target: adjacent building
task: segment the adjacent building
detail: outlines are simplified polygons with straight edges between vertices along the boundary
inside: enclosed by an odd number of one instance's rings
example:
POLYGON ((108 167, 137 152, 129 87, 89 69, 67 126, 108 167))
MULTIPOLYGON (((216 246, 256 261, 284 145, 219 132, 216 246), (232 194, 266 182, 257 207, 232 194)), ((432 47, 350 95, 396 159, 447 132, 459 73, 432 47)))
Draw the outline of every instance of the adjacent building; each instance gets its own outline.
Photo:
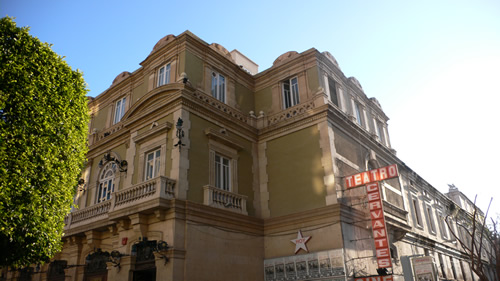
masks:
POLYGON ((459 249, 444 220, 450 214, 449 205, 465 208, 438 191, 402 162, 391 145, 387 123, 388 118, 376 98, 368 98, 357 78, 345 76, 331 53, 310 49, 301 53, 288 52, 278 57, 269 69, 259 72, 256 64, 237 50, 229 51, 217 43, 209 44, 187 31, 177 36, 168 35, 158 42, 136 71, 119 73, 108 89, 88 102, 91 114, 88 160, 76 192, 75 209, 67 216, 63 251, 49 263, 19 272, 4 272, 4 278, 30 280, 191 280, 195 281, 230 280, 349 280, 379 274, 366 187, 346 188, 346 177, 395 164, 399 172, 396 177, 379 181, 390 258, 394 280, 415 280, 415 257, 430 257, 433 278, 452 280, 479 280, 471 271, 467 256, 459 249))

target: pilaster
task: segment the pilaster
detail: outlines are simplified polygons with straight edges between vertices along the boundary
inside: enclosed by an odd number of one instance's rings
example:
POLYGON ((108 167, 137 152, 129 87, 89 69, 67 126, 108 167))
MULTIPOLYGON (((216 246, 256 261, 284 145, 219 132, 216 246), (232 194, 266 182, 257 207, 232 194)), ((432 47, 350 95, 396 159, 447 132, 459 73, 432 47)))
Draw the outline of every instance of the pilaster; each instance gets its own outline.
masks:
MULTIPOLYGON (((176 180, 176 186, 175 192, 176 198, 184 200, 187 199, 187 193, 189 186, 188 178, 189 162, 188 154, 190 147, 189 133, 190 129, 190 116, 188 111, 180 109, 173 113, 174 121, 175 123, 180 117, 183 121, 183 126, 184 136, 182 139, 182 143, 185 146, 180 146, 174 147, 172 143, 172 150, 171 154, 172 160, 172 166, 169 177, 172 179, 176 180)), ((173 143, 177 143, 178 139, 176 135, 176 129, 172 129, 172 135, 173 143)))

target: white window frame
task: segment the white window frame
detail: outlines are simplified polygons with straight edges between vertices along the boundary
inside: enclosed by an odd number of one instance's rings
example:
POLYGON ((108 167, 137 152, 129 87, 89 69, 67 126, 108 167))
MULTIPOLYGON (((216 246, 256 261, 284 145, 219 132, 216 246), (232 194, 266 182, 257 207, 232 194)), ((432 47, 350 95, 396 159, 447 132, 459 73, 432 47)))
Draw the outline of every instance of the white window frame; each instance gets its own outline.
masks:
POLYGON ((231 173, 231 169, 232 171, 231 164, 232 160, 225 156, 215 152, 214 162, 215 161, 214 165, 215 169, 214 168, 215 176, 214 174, 215 182, 215 187, 227 191, 232 192, 231 183, 232 178, 231 173))
POLYGON ((158 78, 157 85, 158 87, 164 85, 169 84, 170 82, 170 77, 171 65, 172 64, 168 63, 158 69, 158 78))
POLYGON ((290 107, 292 107, 296 105, 300 102, 299 99, 299 91, 298 78, 297 76, 286 80, 281 83, 283 102, 283 108, 286 109, 290 107))
POLYGON ((209 186, 220 188, 216 186, 217 167, 216 169, 216 156, 221 156, 229 160, 229 190, 227 191, 238 194, 238 160, 239 156, 238 153, 243 147, 241 143, 234 138, 227 135, 227 133, 223 133, 211 128, 207 128, 205 133, 209 139, 208 141, 209 151, 209 186))
POLYGON ((212 70, 211 81, 211 93, 213 97, 220 101, 224 103, 226 102, 226 77, 221 74, 217 72, 213 71, 212 70))
POLYGON ((116 171, 117 167, 116 163, 112 162, 108 162, 102 169, 99 175, 98 186, 97 184, 95 204, 106 201, 111 199, 111 196, 114 191, 116 182, 115 180, 116 176, 116 171), (112 173, 107 176, 105 176, 109 173, 112 173))
POLYGON ((113 124, 120 122, 125 112, 126 102, 126 97, 124 97, 115 102, 115 106, 114 115, 113 124))
POLYGON ((144 163, 145 161, 144 176, 144 181, 147 181, 152 179, 160 175, 161 161, 161 148, 159 148, 145 154, 144 163), (151 160, 150 158, 151 155, 151 160))

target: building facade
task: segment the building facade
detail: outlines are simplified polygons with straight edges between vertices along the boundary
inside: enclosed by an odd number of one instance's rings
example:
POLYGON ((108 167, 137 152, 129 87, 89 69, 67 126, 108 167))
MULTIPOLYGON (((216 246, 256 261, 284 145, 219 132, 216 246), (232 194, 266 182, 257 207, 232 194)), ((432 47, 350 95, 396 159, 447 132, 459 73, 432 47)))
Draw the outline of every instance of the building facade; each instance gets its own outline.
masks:
POLYGON ((301 53, 288 52, 278 57, 269 69, 259 72, 256 64, 236 50, 230 52, 216 43, 209 44, 187 31, 177 36, 169 35, 161 39, 136 71, 120 73, 107 90, 89 101, 91 115, 88 160, 76 193, 74 210, 67 216, 63 251, 45 265, 14 272, 4 272, 4 279, 39 280, 197 280, 352 280, 356 278, 377 275, 377 261, 366 187, 346 188, 345 179, 354 174, 396 164, 398 169, 398 177, 379 181, 390 252, 394 280, 415 280, 414 257, 431 257, 434 277, 444 280, 479 280, 471 271, 467 256, 458 248, 444 221, 453 200, 439 192, 402 162, 391 145, 387 125, 388 118, 376 98, 368 98, 355 77, 346 77, 332 54, 311 49, 301 53))

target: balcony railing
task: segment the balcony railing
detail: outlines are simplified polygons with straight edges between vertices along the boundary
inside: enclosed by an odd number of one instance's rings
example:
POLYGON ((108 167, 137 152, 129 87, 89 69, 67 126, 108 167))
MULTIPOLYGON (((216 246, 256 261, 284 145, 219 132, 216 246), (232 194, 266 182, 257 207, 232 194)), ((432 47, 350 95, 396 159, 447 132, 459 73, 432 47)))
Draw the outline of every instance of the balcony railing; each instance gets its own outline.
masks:
POLYGON ((65 218, 66 228, 75 227, 73 226, 88 224, 96 221, 108 219, 109 213, 118 210, 132 207, 155 198, 170 199, 175 198, 175 181, 166 177, 161 176, 145 182, 137 184, 129 188, 115 192, 112 195, 111 200, 103 202, 72 212, 65 218))
POLYGON ((246 208, 247 196, 237 194, 217 188, 213 186, 208 185, 204 187, 204 204, 210 206, 222 209, 227 210, 246 215, 248 214, 246 208))

